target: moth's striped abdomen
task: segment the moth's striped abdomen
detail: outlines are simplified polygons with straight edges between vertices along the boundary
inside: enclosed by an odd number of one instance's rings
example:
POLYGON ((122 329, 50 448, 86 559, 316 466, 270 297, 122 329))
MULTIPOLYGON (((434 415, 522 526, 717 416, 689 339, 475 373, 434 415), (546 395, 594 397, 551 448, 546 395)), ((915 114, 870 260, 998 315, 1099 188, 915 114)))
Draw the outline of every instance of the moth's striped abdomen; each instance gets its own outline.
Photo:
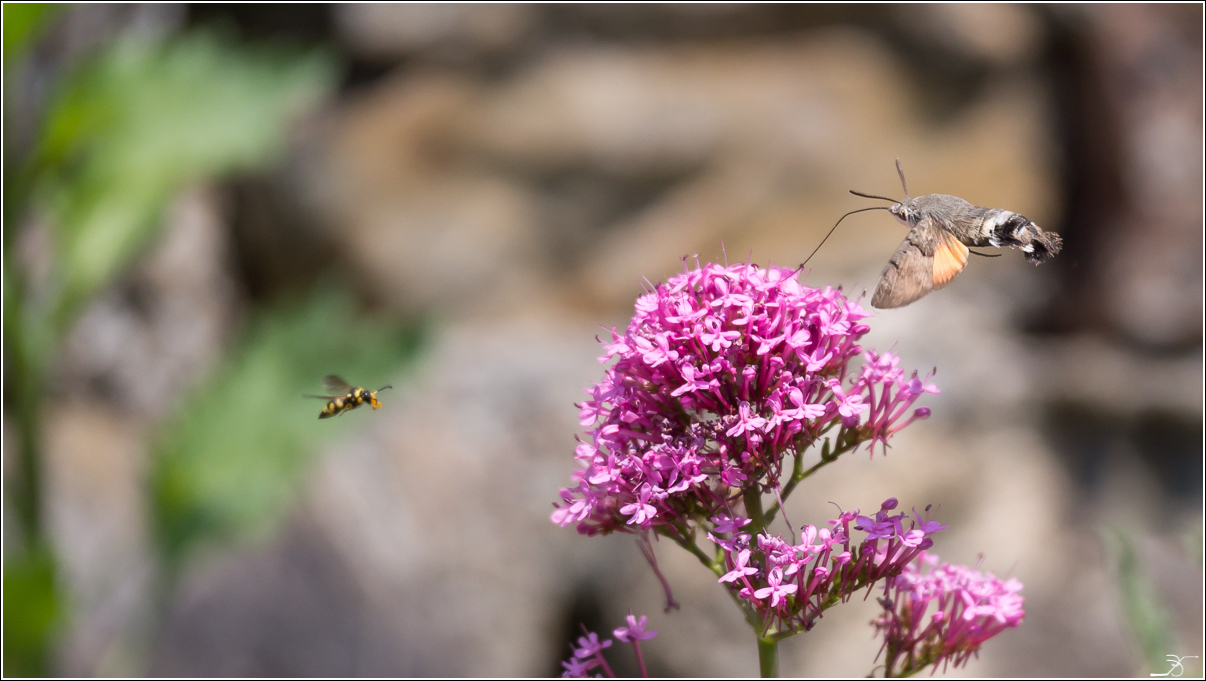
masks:
POLYGON ((1037 265, 1058 253, 1062 247, 1062 240, 1056 233, 1043 231, 1038 225, 1024 216, 1004 209, 985 209, 980 228, 980 238, 993 247, 1009 246, 1023 250, 1028 261, 1037 265))

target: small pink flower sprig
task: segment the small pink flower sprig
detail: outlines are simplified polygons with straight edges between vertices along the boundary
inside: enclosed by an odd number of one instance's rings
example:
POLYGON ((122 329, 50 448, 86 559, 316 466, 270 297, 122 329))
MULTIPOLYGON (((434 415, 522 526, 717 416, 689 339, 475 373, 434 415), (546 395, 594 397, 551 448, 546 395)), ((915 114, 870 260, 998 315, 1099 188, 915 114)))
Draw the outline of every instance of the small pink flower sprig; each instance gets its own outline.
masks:
POLYGON ((697 265, 638 298, 635 314, 624 335, 615 330, 601 362, 618 358, 579 406, 581 423, 590 429, 575 451, 580 464, 551 519, 590 535, 620 531, 646 536, 650 529, 689 548, 695 546, 695 529, 741 502, 759 530, 800 481, 866 442, 870 452, 912 421, 930 415, 926 407, 909 412, 918 396, 939 391, 913 374, 907 379, 892 353, 863 352, 856 341, 869 330, 862 307, 835 289, 812 289, 797 282, 795 269, 745 265, 697 265), (819 461, 805 470, 803 452, 824 438, 819 461), (763 514, 759 497, 764 491, 776 494, 776 503, 763 514), (850 361, 862 353, 865 360, 858 374, 851 375, 850 361), (786 458, 792 457, 790 473, 782 484, 786 458))
POLYGON ((749 523, 748 519, 714 518, 715 528, 732 536, 723 538, 710 533, 709 537, 723 553, 723 569, 728 569, 717 581, 726 585, 751 622, 761 626, 760 639, 776 641, 810 629, 829 607, 848 600, 855 592, 901 575, 914 560, 934 544, 930 536, 947 527, 914 512, 911 520, 903 513, 890 515, 899 503, 890 497, 872 517, 860 515, 857 508, 827 522, 833 529, 805 526, 801 531, 801 541, 797 544, 779 535, 759 534, 755 542, 739 529, 749 523), (866 534, 859 542, 854 539, 852 528, 866 534))
POLYGON ((900 575, 891 579, 885 597, 878 599, 885 612, 872 622, 884 640, 880 653, 885 656, 885 677, 912 675, 927 666, 962 666, 978 652, 983 642, 1007 629, 1017 627, 1024 617, 1021 581, 1012 578, 1003 582, 990 573, 986 575, 966 566, 940 563, 937 556, 923 552, 917 560, 907 566, 900 575), (935 609, 927 615, 931 604, 935 609))
MULTIPOLYGON (((592 669, 599 667, 611 678, 616 678, 614 673, 601 652, 612 645, 612 639, 599 640, 597 633, 586 631, 584 627, 585 636, 578 638, 578 646, 572 649, 571 657, 561 664, 565 670, 562 674, 562 678, 586 678, 592 669)), ((616 639, 633 645, 641 675, 647 679, 648 675, 640 647, 640 641, 654 638, 657 634, 656 630, 646 630, 647 617, 643 615, 638 618, 631 614, 626 617, 628 626, 615 629, 613 633, 616 639)))

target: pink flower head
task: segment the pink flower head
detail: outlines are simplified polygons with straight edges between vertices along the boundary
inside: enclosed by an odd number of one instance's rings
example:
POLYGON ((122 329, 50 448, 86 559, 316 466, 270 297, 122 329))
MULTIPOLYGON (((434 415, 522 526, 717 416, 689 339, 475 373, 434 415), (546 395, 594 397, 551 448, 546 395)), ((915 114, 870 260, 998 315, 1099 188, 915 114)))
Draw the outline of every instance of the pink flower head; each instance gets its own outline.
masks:
POLYGON ((889 675, 909 675, 928 665, 964 665, 980 648, 983 643, 1006 629, 1018 626, 1024 618, 1022 585, 1016 578, 1005 581, 965 566, 937 562, 937 557, 923 553, 890 581, 884 598, 879 599, 885 611, 874 623, 878 633, 884 637, 883 650, 888 652, 886 664, 889 675), (926 613, 931 606, 936 610, 927 618, 926 613))
POLYGON ((550 519, 561 525, 575 524, 582 534, 655 531, 674 536, 684 528, 731 511, 732 493, 768 485, 791 459, 827 436, 848 451, 863 444, 887 443, 889 437, 907 423, 908 407, 931 386, 906 382, 895 356, 863 349, 857 342, 868 330, 863 309, 836 289, 813 289, 797 282, 795 270, 742 263, 733 265, 698 264, 640 296, 625 332, 612 330, 603 360, 615 360, 578 406, 585 433, 576 454, 584 469, 563 492, 550 519), (861 357, 871 368, 860 372, 850 365, 861 357))

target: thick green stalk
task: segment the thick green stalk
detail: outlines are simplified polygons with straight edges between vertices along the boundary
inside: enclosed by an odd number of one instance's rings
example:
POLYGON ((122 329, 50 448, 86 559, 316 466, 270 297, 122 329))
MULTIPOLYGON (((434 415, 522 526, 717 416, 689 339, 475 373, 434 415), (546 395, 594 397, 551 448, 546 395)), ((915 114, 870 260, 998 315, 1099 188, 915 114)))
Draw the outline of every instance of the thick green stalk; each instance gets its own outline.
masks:
POLYGON ((767 523, 767 517, 764 515, 761 498, 761 491, 758 485, 752 485, 744 494, 743 499, 745 508, 747 515, 752 522, 747 531, 752 535, 757 535, 764 529, 767 523))
POLYGON ((778 643, 774 640, 760 637, 758 639, 758 647, 760 674, 761 678, 777 678, 779 673, 777 650, 778 643))

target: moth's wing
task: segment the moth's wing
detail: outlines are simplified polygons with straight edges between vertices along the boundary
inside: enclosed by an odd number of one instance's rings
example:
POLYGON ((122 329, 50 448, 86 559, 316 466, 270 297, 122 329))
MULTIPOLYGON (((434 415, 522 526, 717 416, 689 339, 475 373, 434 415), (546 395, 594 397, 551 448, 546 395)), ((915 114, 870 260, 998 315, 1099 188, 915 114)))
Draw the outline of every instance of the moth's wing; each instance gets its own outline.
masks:
POLYGON ((872 306, 879 309, 889 309, 906 305, 919 299, 934 289, 934 254, 943 230, 927 216, 922 218, 909 232, 904 240, 889 260, 882 273, 871 302, 872 306))
POLYGON ((944 229, 937 229, 937 241, 933 256, 933 290, 941 289, 960 273, 967 263, 969 250, 953 233, 944 229))
POLYGON ((328 400, 344 397, 346 393, 338 395, 320 395, 306 394, 302 397, 309 398, 315 398, 319 399, 328 400))
POLYGON ((351 391, 353 387, 337 375, 326 375, 323 380, 325 385, 328 390, 341 393, 341 396, 351 391))

